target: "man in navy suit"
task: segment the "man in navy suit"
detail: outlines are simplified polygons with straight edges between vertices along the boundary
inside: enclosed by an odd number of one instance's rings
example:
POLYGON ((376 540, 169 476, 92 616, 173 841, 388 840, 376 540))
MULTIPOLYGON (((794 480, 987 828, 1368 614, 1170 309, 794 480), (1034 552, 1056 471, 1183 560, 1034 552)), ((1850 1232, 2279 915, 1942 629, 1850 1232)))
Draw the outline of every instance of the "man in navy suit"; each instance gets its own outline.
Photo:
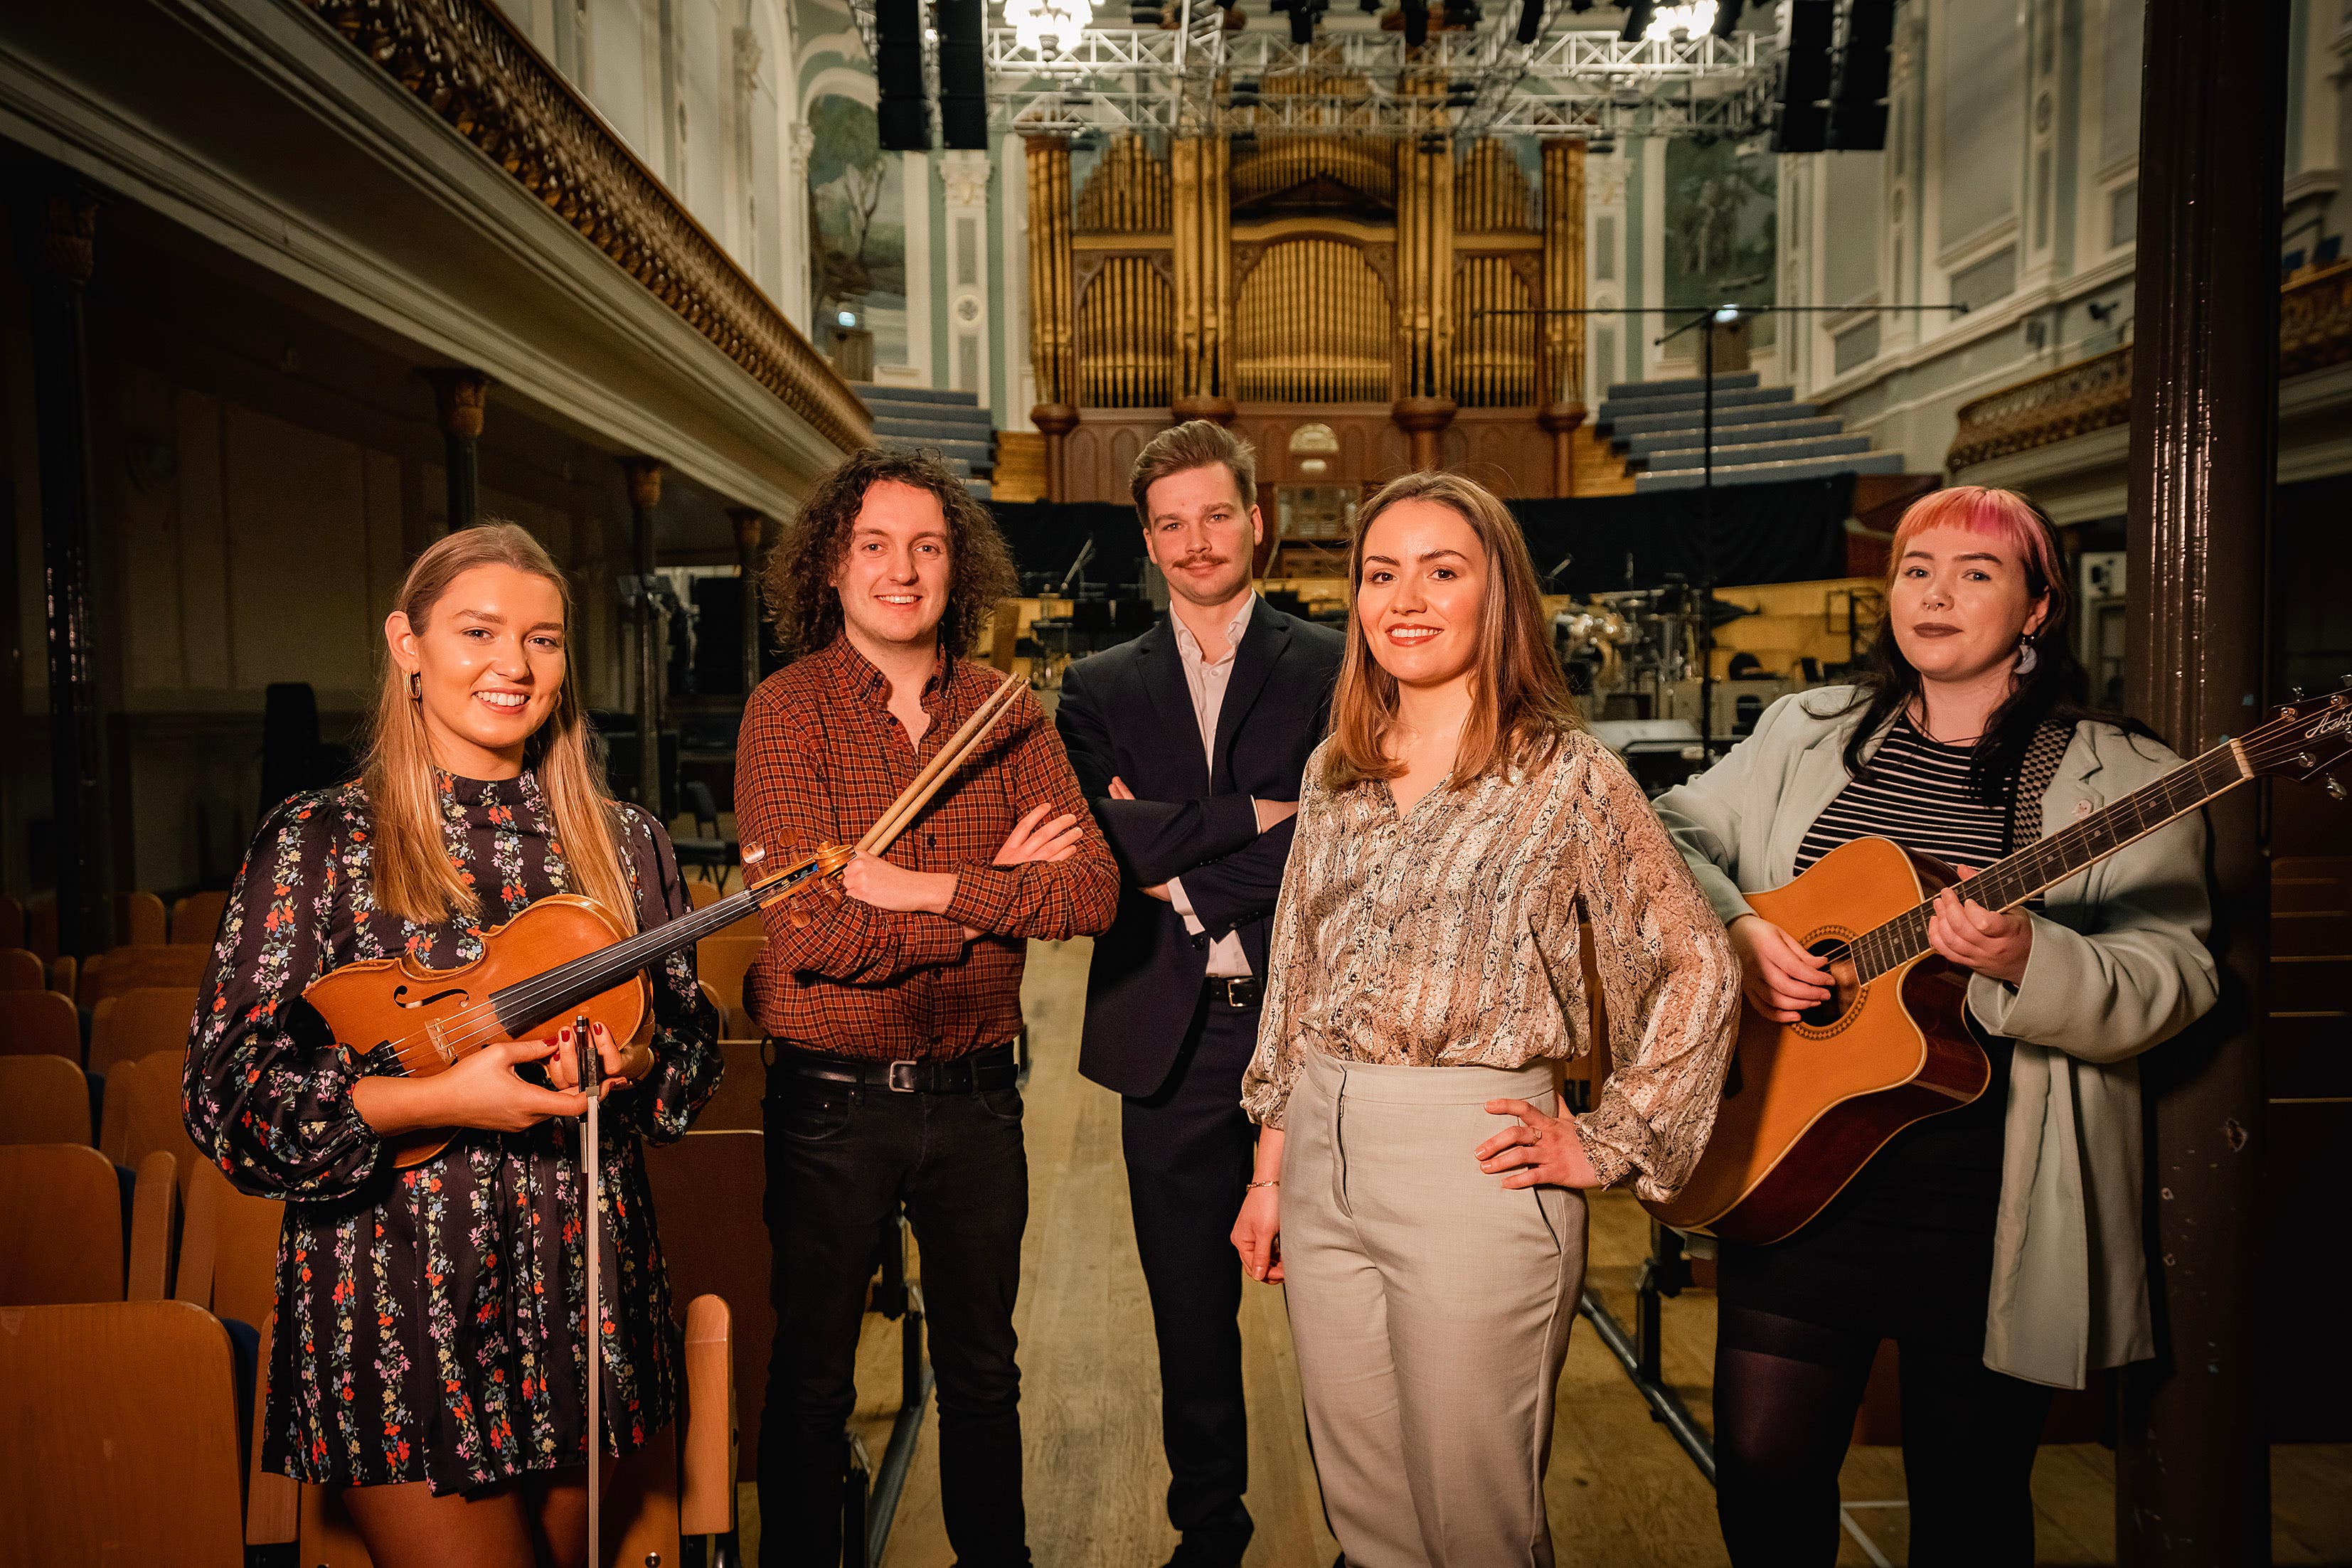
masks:
POLYGON ((1169 581, 1171 614, 1135 641, 1074 664, 1066 674, 1055 719, 1074 768, 1124 873, 1118 919, 1095 945, 1079 1071, 1123 1096, 1123 1141, 1138 1243, 1152 1305, 1160 1365, 1170 1519, 1182 1537, 1170 1568, 1238 1564, 1251 1534, 1238 1313, 1243 1279, 1229 1235, 1250 1177, 1255 1130, 1239 1107, 1241 1076, 1255 1046, 1269 925, 1286 859, 1305 761, 1322 736, 1345 640, 1339 632, 1273 610, 1254 592, 1252 558, 1263 536, 1251 447, 1214 423, 1197 420, 1160 434, 1139 454, 1130 486, 1150 559, 1169 581))

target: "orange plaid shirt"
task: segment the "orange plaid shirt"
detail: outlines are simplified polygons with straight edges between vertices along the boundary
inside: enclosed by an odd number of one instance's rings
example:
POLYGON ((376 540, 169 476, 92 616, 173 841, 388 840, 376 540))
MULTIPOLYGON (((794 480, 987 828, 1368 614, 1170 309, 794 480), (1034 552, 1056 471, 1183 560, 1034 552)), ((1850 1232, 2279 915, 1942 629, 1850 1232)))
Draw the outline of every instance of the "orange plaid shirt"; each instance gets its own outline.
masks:
MULTIPOLYGON (((1027 938, 1061 939, 1105 931, 1117 915, 1120 876, 1042 705, 1025 693, 889 850, 886 859, 917 872, 956 873, 959 885, 946 915, 883 912, 852 899, 814 909, 810 925, 795 929, 776 906, 762 915, 768 941, 746 977, 746 1006, 766 1034, 810 1050, 878 1060, 950 1059, 1013 1039, 1022 1025, 1020 993, 1027 938), (1076 854, 1064 862, 997 867, 991 862, 1024 812, 1045 801, 1078 817, 1085 833, 1076 854), (967 944, 963 926, 983 934, 967 944)), ((931 722, 918 747, 888 709, 889 682, 842 636, 764 680, 749 699, 739 742, 735 798, 740 836, 778 865, 822 842, 855 843, 1004 677, 983 664, 943 656, 919 699, 931 722)))

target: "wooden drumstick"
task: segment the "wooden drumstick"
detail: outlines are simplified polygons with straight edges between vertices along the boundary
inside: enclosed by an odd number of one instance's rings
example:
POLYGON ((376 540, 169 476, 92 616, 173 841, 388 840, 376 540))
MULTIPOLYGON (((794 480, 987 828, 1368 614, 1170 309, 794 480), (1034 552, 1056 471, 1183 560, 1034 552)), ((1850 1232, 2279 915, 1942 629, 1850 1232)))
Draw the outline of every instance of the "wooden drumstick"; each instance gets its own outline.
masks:
POLYGON ((910 823, 948 779, 978 747, 995 719, 1007 710, 1024 684, 1009 674, 995 691, 978 708, 855 847, 860 852, 880 855, 910 823))

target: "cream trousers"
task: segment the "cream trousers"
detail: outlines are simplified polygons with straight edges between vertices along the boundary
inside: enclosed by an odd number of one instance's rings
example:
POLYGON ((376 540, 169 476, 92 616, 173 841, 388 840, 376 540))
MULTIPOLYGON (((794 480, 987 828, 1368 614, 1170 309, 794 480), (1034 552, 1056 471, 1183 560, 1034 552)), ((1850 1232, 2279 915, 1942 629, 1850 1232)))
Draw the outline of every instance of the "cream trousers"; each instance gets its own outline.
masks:
POLYGON ((1473 1150, 1516 1120, 1486 1113, 1486 1100, 1518 1097, 1549 1113, 1557 1105, 1552 1069, 1429 1068, 1343 1062, 1310 1051, 1286 1109, 1280 1214, 1287 1301, 1315 1458, 1328 1516, 1350 1568, 1550 1568, 1553 1559, 1543 1492, 1558 1380, 1579 1301, 1588 1244, 1584 1195, 1570 1188, 1508 1189, 1479 1169, 1473 1150))

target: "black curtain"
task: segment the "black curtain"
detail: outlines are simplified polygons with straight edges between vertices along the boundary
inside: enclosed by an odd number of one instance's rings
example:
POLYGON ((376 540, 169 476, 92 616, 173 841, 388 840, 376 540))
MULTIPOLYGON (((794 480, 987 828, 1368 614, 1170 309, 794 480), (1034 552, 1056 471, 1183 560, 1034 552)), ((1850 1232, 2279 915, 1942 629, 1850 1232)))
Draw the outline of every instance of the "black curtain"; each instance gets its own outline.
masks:
POLYGON ((1507 503, 1523 528, 1539 574, 1569 557, 1570 563, 1552 579, 1549 591, 1580 595, 1656 586, 1674 575, 1694 583, 1748 585, 1833 578, 1845 575, 1844 528, 1852 513, 1853 475, 1720 487, 1710 493, 1695 488, 1601 497, 1528 499, 1507 503))
MULTIPOLYGON (((1619 497, 1523 500, 1508 503, 1524 529, 1539 573, 1569 556, 1573 561, 1552 580, 1551 591, 1580 594, 1658 585, 1674 574, 1694 583, 1756 584, 1844 576, 1844 525, 1852 514, 1853 475, 1825 478, 1638 494, 1619 497)), ((1132 507, 1121 503, 991 503, 1020 571, 1043 574, 1057 585, 1089 538, 1097 547, 1083 573, 1088 582, 1125 586, 1139 580, 1143 544, 1132 507)))
POLYGON ((1089 538, 1096 549, 1083 570, 1086 581, 1120 589, 1139 582, 1143 557, 1141 534, 1133 507, 1120 503, 989 503, 1021 573, 1044 574, 1056 588, 1089 538))

